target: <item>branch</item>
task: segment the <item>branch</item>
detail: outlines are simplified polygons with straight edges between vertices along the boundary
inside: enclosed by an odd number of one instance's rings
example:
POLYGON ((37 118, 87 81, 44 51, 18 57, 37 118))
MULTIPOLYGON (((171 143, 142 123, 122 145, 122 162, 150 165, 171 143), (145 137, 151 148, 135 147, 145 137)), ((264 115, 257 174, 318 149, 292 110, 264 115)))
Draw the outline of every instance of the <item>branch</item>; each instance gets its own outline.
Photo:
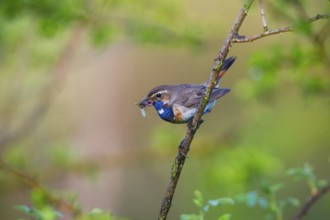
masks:
POLYGON ((81 209, 54 195, 48 190, 40 183, 34 178, 13 168, 0 159, 0 170, 6 171, 14 176, 20 181, 32 189, 35 189, 42 190, 48 203, 52 204, 55 207, 59 210, 68 214, 74 217, 76 217, 82 214, 81 209))
POLYGON ((267 32, 268 31, 267 20, 266 22, 264 7, 263 0, 259 0, 260 10, 261 15, 262 19, 263 27, 264 32, 267 32))
POLYGON ((254 1, 255 0, 247 0, 243 7, 242 7, 234 24, 223 46, 218 55, 214 61, 211 73, 206 85, 206 93, 198 108, 194 117, 188 125, 188 129, 184 138, 179 146, 179 150, 172 167, 170 182, 164 197, 159 214, 158 219, 164 220, 166 219, 172 203, 172 201, 175 191, 185 160, 190 149, 190 146, 195 134, 199 127, 202 121, 201 118, 205 107, 209 100, 210 95, 212 90, 216 84, 219 79, 218 74, 223 62, 226 57, 233 42, 246 16, 249 9, 254 1))
POLYGON ((238 35, 234 41, 234 43, 241 43, 252 42, 256 40, 260 39, 267 36, 284 33, 287 32, 291 32, 293 31, 293 27, 292 26, 288 26, 288 27, 281 28, 274 30, 269 30, 265 32, 256 35, 250 36, 242 36, 238 35))
POLYGON ((293 220, 299 220, 301 219, 308 214, 308 212, 315 203, 329 191, 330 191, 330 183, 316 193, 310 196, 300 210, 292 219, 293 220))
MULTIPOLYGON (((261 38, 272 35, 279 34, 287 32, 291 32, 294 31, 295 27, 295 26, 292 25, 292 26, 283 27, 278 29, 272 30, 268 30, 262 33, 251 36, 243 36, 237 35, 236 39, 234 39, 233 43, 239 43, 252 42, 261 38)), ((321 19, 326 19, 330 17, 330 14, 318 14, 315 16, 310 18, 305 22, 307 23, 311 23, 321 19)), ((264 27, 265 29, 265 26, 264 27)))

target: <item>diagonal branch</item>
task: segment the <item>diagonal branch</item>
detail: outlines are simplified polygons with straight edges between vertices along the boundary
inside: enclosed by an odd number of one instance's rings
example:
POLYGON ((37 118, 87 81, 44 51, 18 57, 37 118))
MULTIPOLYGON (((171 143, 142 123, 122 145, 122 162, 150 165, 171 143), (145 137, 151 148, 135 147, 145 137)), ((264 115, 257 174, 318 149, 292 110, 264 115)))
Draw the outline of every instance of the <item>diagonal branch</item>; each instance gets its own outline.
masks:
POLYGON ((44 195, 46 200, 55 207, 61 211, 64 212, 73 217, 76 217, 82 214, 82 212, 80 208, 71 204, 68 202, 56 196, 47 190, 37 179, 32 177, 13 168, 0 159, 0 170, 2 170, 11 174, 21 182, 23 183, 32 189, 37 189, 42 191, 44 195))
MULTIPOLYGON (((158 219, 165 220, 172 204, 172 201, 175 191, 185 160, 190 149, 191 144, 195 134, 199 127, 202 121, 201 117, 205 107, 208 103, 211 92, 219 78, 218 74, 223 62, 227 55, 233 43, 251 42, 264 37, 281 33, 289 32, 294 30, 294 26, 290 26, 273 30, 268 30, 264 12, 263 1, 259 0, 261 9, 261 14, 263 21, 264 33, 248 37, 244 36, 239 36, 238 32, 254 0, 246 0, 244 5, 240 11, 236 20, 222 48, 214 61, 211 73, 206 85, 206 93, 198 108, 194 117, 188 125, 188 129, 184 138, 180 144, 178 153, 172 166, 170 181, 165 194, 159 213, 158 219)), ((319 14, 307 20, 306 22, 310 23, 320 19, 329 18, 330 14, 320 15, 319 14)))
MULTIPOLYGON (((6 149, 12 142, 18 141, 30 134, 36 129, 40 122, 46 114, 51 106, 52 102, 55 98, 62 85, 67 73, 68 66, 74 57, 75 53, 79 47, 80 43, 81 34, 83 30, 82 25, 77 25, 73 30, 68 43, 67 47, 63 50, 53 68, 53 78, 50 84, 46 85, 43 89, 41 93, 39 102, 34 107, 27 117, 23 119, 21 124, 15 129, 11 132, 4 132, 4 131, 0 133, 0 153, 6 149)), ((0 131, 2 130, 0 127, 0 131)))
MULTIPOLYGON (((294 31, 295 27, 295 26, 291 25, 293 26, 289 26, 276 29, 272 30, 268 30, 262 33, 251 36, 243 36, 237 35, 236 39, 234 39, 233 43, 241 43, 252 42, 261 38, 266 37, 272 35, 279 34, 287 32, 291 32, 294 31)), ((305 22, 307 23, 311 23, 321 19, 328 19, 330 16, 330 14, 318 14, 315 16, 310 18, 305 22)))
POLYGON ((202 114, 207 103, 208 103, 211 92, 215 85, 218 80, 218 74, 224 60, 229 52, 231 46, 247 14, 249 9, 254 1, 255 0, 247 0, 244 5, 241 9, 235 22, 222 48, 214 61, 211 73, 206 86, 206 93, 197 110, 195 115, 188 127, 186 134, 184 138, 179 146, 179 151, 172 166, 170 181, 169 185, 165 194, 161 207, 158 219, 164 220, 166 219, 171 206, 176 187, 187 155, 190 149, 191 144, 195 134, 201 124, 201 120, 202 114))
POLYGON ((305 203, 301 208, 297 214, 291 219, 293 220, 299 220, 301 219, 308 214, 308 212, 315 203, 328 192, 330 191, 330 182, 329 184, 325 186, 325 187, 321 189, 316 193, 310 196, 305 203))

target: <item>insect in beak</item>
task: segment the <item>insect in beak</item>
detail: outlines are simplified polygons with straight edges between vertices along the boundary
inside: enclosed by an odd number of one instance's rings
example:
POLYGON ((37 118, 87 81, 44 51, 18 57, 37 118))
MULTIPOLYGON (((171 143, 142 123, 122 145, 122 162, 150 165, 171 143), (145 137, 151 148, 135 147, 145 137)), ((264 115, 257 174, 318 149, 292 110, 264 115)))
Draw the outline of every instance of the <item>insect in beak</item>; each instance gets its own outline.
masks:
POLYGON ((144 98, 143 100, 138 103, 135 103, 139 106, 142 116, 145 117, 146 117, 146 115, 145 108, 149 106, 152 106, 153 104, 154 103, 150 100, 144 98))

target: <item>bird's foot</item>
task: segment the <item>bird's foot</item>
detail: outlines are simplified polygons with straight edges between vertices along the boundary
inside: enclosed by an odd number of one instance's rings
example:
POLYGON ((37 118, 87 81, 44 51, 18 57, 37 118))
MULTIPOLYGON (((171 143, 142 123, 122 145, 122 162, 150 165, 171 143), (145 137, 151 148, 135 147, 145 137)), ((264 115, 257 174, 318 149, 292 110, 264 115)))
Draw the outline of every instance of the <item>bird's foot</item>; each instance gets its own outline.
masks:
MULTIPOLYGON (((187 127, 190 128, 192 128, 193 119, 190 119, 187 123, 187 127)), ((197 124, 196 129, 197 127, 196 131, 199 127, 204 121, 203 119, 202 119, 200 119, 197 124)))
POLYGON ((179 149, 183 149, 186 143, 186 138, 184 138, 181 142, 179 146, 179 149))
POLYGON ((179 149, 179 154, 185 158, 189 158, 187 155, 180 150, 179 149))
POLYGON ((204 121, 203 119, 202 119, 201 118, 197 124, 197 130, 200 126, 204 121))

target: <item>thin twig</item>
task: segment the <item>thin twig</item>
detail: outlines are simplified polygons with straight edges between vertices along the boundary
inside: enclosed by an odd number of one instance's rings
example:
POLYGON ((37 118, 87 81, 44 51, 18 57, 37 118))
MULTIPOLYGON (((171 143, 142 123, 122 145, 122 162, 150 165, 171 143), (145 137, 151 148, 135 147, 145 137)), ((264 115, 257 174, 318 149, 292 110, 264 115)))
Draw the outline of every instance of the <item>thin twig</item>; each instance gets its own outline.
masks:
POLYGON ((320 19, 326 19, 330 17, 330 14, 318 14, 315 16, 310 18, 305 22, 310 23, 311 23, 320 19))
POLYGON ((293 31, 293 27, 292 26, 288 26, 288 27, 281 28, 274 30, 269 30, 263 33, 258 34, 251 36, 243 36, 237 35, 236 39, 234 39, 234 43, 241 43, 252 42, 254 41, 265 37, 268 36, 279 34, 287 32, 291 32, 293 31))
POLYGON ((201 122, 201 117, 205 107, 209 100, 210 95, 212 90, 216 84, 218 80, 218 74, 223 62, 227 55, 234 39, 238 31, 246 16, 249 9, 254 1, 255 0, 247 0, 245 4, 240 11, 236 20, 223 46, 215 60, 212 69, 211 74, 207 83, 206 88, 206 93, 198 108, 194 117, 191 123, 188 127, 185 137, 179 146, 179 151, 172 166, 170 181, 169 185, 165 194, 161 207, 158 219, 164 220, 166 219, 172 203, 172 201, 175 191, 185 160, 190 148, 190 145, 193 139, 195 134, 198 129, 201 122))
POLYGON ((264 7, 263 0, 259 0, 260 10, 262 20, 263 26, 264 33, 265 32, 269 31, 268 30, 267 22, 265 16, 265 12, 264 7))
MULTIPOLYGON (((291 32, 294 31, 295 27, 295 26, 291 25, 293 26, 289 26, 273 30, 269 30, 265 32, 251 36, 243 36, 237 35, 236 39, 234 39, 233 43, 241 43, 252 42, 261 38, 272 35, 279 34, 287 32, 291 32)), ((305 22, 307 23, 311 23, 321 19, 326 19, 330 17, 330 14, 318 14, 315 16, 310 18, 305 22)))
POLYGON ((330 183, 316 193, 310 196, 305 203, 301 208, 297 214, 291 219, 293 220, 299 220, 301 219, 308 214, 308 212, 315 203, 328 192, 330 191, 330 183))

